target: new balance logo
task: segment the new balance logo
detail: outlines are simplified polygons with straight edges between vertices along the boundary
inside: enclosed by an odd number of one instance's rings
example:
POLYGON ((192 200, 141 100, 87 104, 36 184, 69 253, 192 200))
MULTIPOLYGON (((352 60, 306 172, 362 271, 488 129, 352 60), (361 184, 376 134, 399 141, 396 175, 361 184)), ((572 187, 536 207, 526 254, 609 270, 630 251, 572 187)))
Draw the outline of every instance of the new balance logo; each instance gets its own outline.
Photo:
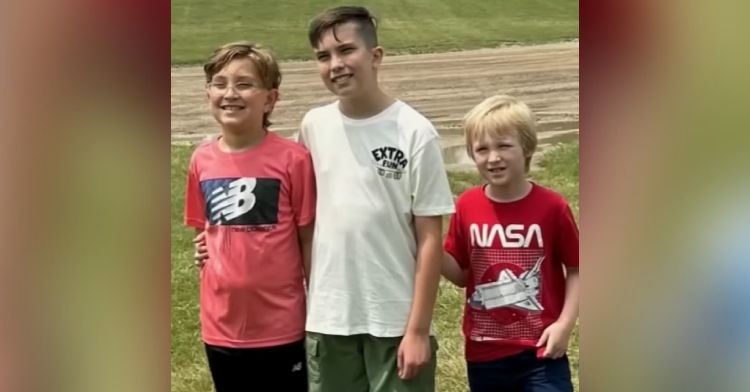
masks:
POLYGON ((210 224, 215 225, 248 226, 269 225, 278 224, 279 199, 281 187, 281 180, 269 178, 227 178, 225 179, 214 179, 201 181, 201 186, 206 203, 206 216, 210 224))
POLYGON ((256 198, 253 192, 258 181, 254 178, 243 178, 230 183, 228 189, 216 188, 208 198, 208 202, 211 206, 212 215, 211 220, 218 221, 221 217, 225 220, 232 220, 250 211, 255 204, 256 198))

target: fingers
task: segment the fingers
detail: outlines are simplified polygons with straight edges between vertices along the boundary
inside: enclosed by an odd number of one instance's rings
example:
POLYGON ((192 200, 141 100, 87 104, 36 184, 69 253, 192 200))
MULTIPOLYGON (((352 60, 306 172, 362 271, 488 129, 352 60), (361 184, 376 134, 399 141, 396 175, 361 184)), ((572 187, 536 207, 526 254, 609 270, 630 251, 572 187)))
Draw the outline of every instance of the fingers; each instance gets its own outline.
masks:
POLYGON ((556 359, 560 358, 567 353, 567 347, 562 345, 557 339, 549 338, 547 344, 544 354, 544 358, 556 359))
POLYGON ((207 256, 207 248, 204 243, 203 245, 196 245, 195 249, 196 251, 196 256, 200 256, 204 258, 208 257, 207 256))
POLYGON ((417 364, 412 362, 406 361, 404 368, 403 374, 401 376, 402 379, 407 380, 414 378, 418 373, 420 368, 417 364))
POLYGON ((547 343, 549 339, 549 335, 550 333, 548 329, 546 329, 543 333, 539 340, 537 344, 537 347, 541 347, 547 344, 547 343))
POLYGON ((404 361, 403 350, 400 348, 397 355, 397 365, 399 373, 399 377, 403 379, 404 377, 404 361))

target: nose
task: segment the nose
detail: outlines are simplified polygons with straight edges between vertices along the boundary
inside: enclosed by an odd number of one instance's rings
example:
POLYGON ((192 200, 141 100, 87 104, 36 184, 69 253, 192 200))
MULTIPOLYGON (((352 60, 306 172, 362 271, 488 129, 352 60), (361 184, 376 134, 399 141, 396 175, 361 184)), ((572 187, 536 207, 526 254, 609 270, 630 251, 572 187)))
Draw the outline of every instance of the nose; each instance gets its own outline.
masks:
POLYGON ((498 162, 502 160, 501 153, 500 155, 499 151, 494 150, 490 150, 489 157, 489 161, 492 162, 498 162))
POLYGON ((234 85, 227 85, 224 92, 224 98, 232 99, 237 97, 237 92, 234 85))
POLYGON ((333 55, 331 59, 331 66, 333 71, 339 71, 344 68, 344 63, 343 59, 339 56, 335 55, 333 55))

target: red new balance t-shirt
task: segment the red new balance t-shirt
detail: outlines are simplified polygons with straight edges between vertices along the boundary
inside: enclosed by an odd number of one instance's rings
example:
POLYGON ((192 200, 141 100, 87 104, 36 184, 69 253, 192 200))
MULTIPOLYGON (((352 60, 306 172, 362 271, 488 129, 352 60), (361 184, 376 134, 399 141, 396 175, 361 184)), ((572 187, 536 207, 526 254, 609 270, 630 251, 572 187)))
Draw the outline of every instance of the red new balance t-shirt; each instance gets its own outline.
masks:
MULTIPOLYGON (((459 197, 444 245, 447 250, 468 273, 463 328, 466 341, 466 359, 471 362, 491 361, 535 347, 545 328, 557 320, 561 313, 565 298, 565 278, 564 265, 577 268, 579 264, 578 229, 569 206, 562 196, 533 182, 531 191, 524 199, 507 203, 494 202, 487 197, 482 186, 468 190, 459 197)), ((540 356, 545 351, 543 347, 537 351, 540 356)))
POLYGON ((190 163, 187 184, 185 223, 190 227, 205 228, 208 259, 200 274, 200 315, 203 339, 207 344, 237 348, 248 348, 280 345, 303 339, 305 331, 306 301, 304 287, 304 275, 297 229, 312 222, 315 211, 315 182, 310 155, 303 146, 269 132, 263 142, 253 149, 238 153, 226 153, 220 150, 215 139, 196 148, 190 163))

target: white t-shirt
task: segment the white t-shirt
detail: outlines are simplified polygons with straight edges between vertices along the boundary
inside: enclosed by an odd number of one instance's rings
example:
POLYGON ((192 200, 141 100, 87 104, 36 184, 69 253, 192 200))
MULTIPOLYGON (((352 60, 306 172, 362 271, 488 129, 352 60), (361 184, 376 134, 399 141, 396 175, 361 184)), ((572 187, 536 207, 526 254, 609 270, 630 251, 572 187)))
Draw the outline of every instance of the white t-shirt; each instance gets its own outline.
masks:
POLYGON ((417 246, 413 222, 413 216, 440 216, 454 213, 454 203, 443 161, 441 144, 437 133, 430 121, 402 101, 398 101, 376 116, 362 120, 349 119, 339 111, 338 102, 311 110, 303 118, 298 140, 310 150, 316 174, 317 204, 307 322, 307 331, 335 335, 368 334, 379 337, 395 337, 404 335, 411 310, 415 281, 417 246))

